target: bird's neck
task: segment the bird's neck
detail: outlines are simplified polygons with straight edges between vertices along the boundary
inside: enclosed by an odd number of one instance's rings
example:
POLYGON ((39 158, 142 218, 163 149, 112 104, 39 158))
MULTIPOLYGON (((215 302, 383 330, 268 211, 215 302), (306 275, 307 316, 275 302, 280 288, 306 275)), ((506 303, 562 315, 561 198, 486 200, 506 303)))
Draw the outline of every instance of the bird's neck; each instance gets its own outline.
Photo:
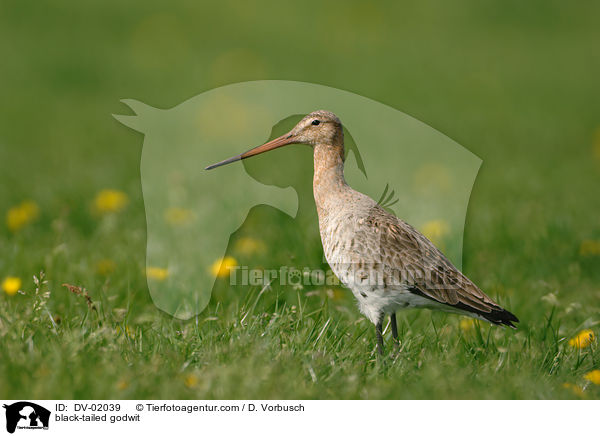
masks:
POLYGON ((331 209, 335 207, 335 201, 339 200, 340 196, 348 187, 343 175, 344 161, 344 151, 343 146, 323 144, 319 144, 314 147, 313 157, 314 163, 313 192, 315 201, 317 207, 317 211, 320 217, 328 213, 331 209))

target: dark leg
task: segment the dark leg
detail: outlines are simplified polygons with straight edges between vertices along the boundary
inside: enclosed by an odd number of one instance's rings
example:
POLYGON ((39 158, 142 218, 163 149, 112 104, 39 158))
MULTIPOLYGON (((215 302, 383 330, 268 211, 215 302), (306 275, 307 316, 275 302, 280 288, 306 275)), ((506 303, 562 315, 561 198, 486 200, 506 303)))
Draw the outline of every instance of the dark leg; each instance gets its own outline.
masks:
POLYGON ((390 315, 390 317, 392 336, 396 345, 400 344, 399 343, 399 339, 397 325, 396 314, 395 312, 390 315))
POLYGON ((382 325, 384 316, 382 314, 379 319, 375 327, 376 327, 377 351, 382 356, 384 351, 383 346, 382 325))

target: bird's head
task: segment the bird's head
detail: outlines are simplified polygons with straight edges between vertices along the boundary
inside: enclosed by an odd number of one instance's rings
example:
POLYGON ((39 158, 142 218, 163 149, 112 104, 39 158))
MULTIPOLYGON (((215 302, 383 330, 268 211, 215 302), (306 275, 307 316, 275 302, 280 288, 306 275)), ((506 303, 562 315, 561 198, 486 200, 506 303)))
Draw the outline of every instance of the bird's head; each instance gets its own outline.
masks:
POLYGON ((337 116, 329 111, 320 110, 312 112, 303 118, 289 133, 294 139, 295 143, 300 143, 314 146, 320 144, 335 145, 343 143, 343 132, 341 122, 337 116))

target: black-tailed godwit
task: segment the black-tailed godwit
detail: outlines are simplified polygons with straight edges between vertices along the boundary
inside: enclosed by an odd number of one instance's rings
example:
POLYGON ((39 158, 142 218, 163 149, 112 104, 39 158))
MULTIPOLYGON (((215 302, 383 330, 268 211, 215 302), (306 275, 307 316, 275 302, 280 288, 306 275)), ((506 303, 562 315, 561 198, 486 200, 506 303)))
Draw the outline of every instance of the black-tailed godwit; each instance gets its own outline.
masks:
POLYGON ((375 325, 378 351, 383 352, 382 326, 385 314, 390 314, 393 340, 398 341, 396 311, 402 308, 428 308, 464 314, 496 324, 514 327, 513 322, 518 322, 517 317, 497 304, 456 268, 431 241, 410 225, 385 210, 373 199, 352 189, 346 182, 343 173, 345 156, 342 124, 336 115, 328 111, 318 110, 307 115, 288 133, 239 155, 209 166, 205 169, 210 169, 249 157, 290 144, 305 144, 313 147, 314 163, 313 192, 318 214, 321 239, 327 262, 343 284, 351 290, 358 301, 361 312, 375 325))

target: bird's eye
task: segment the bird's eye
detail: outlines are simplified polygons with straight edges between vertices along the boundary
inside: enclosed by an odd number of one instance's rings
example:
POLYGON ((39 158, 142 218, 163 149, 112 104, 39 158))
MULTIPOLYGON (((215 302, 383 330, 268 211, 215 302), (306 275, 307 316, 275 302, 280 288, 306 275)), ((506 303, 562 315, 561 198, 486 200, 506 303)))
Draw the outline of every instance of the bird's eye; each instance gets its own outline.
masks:
POLYGON ((316 119, 312 121, 312 125, 315 125, 316 126, 320 124, 320 121, 316 119))

